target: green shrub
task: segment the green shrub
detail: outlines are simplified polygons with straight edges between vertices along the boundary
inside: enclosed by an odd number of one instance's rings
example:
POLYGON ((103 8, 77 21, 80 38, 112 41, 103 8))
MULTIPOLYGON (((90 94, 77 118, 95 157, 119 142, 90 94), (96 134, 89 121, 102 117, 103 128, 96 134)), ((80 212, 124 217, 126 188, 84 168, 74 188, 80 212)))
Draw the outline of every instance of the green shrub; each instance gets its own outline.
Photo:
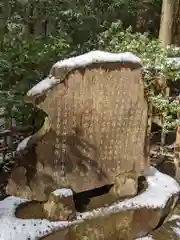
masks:
POLYGON ((164 117, 165 120, 163 128, 166 130, 175 128, 177 124, 177 119, 180 112, 180 106, 178 102, 172 102, 162 93, 162 89, 156 87, 155 80, 158 76, 164 76, 166 79, 168 84, 173 81, 180 81, 180 66, 173 63, 168 63, 168 57, 180 56, 180 49, 173 46, 171 46, 166 49, 163 48, 160 42, 156 39, 152 39, 146 34, 137 33, 133 33, 130 26, 125 32, 122 27, 122 23, 120 22, 113 23, 110 28, 99 36, 99 49, 105 49, 109 51, 119 52, 123 52, 127 51, 132 52, 141 58, 142 64, 144 68, 144 78, 147 96, 150 103, 152 104, 154 111, 164 117))

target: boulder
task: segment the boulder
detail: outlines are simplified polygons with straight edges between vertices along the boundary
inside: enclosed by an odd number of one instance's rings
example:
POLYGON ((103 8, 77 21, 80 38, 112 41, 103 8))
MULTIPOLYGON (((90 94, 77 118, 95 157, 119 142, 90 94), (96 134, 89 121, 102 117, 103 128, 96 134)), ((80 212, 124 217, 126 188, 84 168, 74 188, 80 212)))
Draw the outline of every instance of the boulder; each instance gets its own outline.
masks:
POLYGON ((23 155, 23 161, 19 161, 11 175, 7 189, 7 193, 19 196, 25 196, 31 200, 46 201, 53 190, 61 188, 71 188, 75 193, 79 193, 102 187, 108 185, 113 185, 106 203, 110 203, 120 198, 135 196, 137 192, 137 180, 139 176, 144 175, 149 166, 147 147, 147 127, 148 105, 144 93, 144 84, 141 75, 141 68, 140 59, 131 53, 111 53, 99 51, 93 51, 86 54, 58 62, 54 64, 48 77, 36 85, 27 93, 26 100, 44 111, 47 115, 44 125, 39 132, 30 137, 23 148, 18 148, 18 153, 23 155), (23 182, 16 181, 16 167, 22 167, 26 169, 23 182), (29 174, 28 166, 34 162, 32 174, 29 174), (18 191, 12 191, 14 185, 17 185, 18 191), (33 160, 31 155, 32 151, 34 152, 33 160))
POLYGON ((165 223, 157 229, 149 234, 145 237, 136 239, 137 240, 179 240, 180 238, 180 208, 178 205, 177 207, 173 213, 165 223))
POLYGON ((72 190, 68 189, 58 189, 50 194, 48 201, 45 203, 44 204, 44 208, 45 216, 47 219, 54 220, 69 220, 75 216, 75 206, 73 200, 73 194, 72 190))

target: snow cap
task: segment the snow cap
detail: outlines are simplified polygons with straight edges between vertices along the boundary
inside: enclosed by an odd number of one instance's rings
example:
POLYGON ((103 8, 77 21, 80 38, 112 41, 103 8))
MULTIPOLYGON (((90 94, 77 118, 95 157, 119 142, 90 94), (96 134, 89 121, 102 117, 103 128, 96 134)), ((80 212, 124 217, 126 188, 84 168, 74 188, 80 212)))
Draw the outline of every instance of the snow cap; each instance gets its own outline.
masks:
POLYGON ((84 68, 93 64, 110 63, 118 63, 122 64, 127 63, 135 64, 139 66, 141 66, 141 60, 137 56, 130 52, 118 53, 113 53, 102 51, 96 50, 98 51, 93 51, 74 57, 59 61, 52 66, 49 76, 44 79, 37 84, 31 89, 28 91, 27 96, 27 100, 32 101, 29 99, 40 96, 47 92, 48 90, 52 89, 53 86, 63 81, 69 72, 80 68, 84 68))

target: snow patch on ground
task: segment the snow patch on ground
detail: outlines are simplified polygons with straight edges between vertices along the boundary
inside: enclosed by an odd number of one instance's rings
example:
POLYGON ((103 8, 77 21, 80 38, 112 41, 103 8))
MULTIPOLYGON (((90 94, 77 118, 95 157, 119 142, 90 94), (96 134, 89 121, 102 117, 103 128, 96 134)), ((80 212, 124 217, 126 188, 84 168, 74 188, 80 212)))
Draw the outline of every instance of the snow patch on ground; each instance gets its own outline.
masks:
POLYGON ((177 234, 178 237, 180 237, 180 216, 176 215, 175 215, 171 217, 172 220, 174 216, 174 220, 176 220, 176 227, 172 227, 173 231, 177 234), (175 217, 176 217, 176 218, 175 219, 175 217))
POLYGON ((180 227, 172 227, 173 231, 175 232, 178 237, 180 237, 180 227))
POLYGON ((78 56, 66 59, 58 62, 54 64, 51 70, 51 73, 54 69, 56 70, 57 68, 60 74, 58 74, 58 79, 57 79, 51 75, 46 78, 37 84, 30 90, 28 91, 27 96, 36 96, 50 89, 55 85, 60 82, 64 80, 64 78, 69 72, 78 68, 86 67, 89 65, 96 63, 113 63, 117 62, 121 63, 128 62, 141 64, 141 60, 137 56, 132 53, 128 52, 122 53, 113 53, 101 51, 97 50, 99 51, 92 51, 88 53, 78 56))
POLYGON ((167 221, 169 222, 175 220, 180 220, 180 215, 173 214, 169 220, 167 221))
POLYGON ((51 222, 47 220, 37 219, 20 219, 15 217, 15 210, 19 204, 26 202, 28 201, 26 200, 15 197, 9 197, 0 202, 0 240, 35 240, 41 237, 45 236, 49 234, 55 230, 67 226, 68 222, 51 222))
POLYGON ((24 140, 20 142, 16 150, 17 152, 21 151, 25 149, 28 143, 28 142, 32 136, 30 136, 24 139, 24 140))
POLYGON ((172 58, 167 58, 167 63, 172 64, 177 67, 179 67, 180 65, 180 57, 170 57, 172 58))

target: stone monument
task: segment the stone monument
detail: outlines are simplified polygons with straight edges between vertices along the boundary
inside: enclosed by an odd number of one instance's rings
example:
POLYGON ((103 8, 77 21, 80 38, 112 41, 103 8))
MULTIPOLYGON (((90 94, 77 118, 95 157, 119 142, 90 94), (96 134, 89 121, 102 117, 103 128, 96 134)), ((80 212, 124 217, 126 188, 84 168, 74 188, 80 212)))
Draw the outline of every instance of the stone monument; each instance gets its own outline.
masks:
POLYGON ((82 55, 60 61, 52 66, 49 76, 30 89, 26 97, 26 101, 43 110, 46 114, 42 128, 33 135, 23 140, 18 147, 16 157, 16 163, 12 172, 6 189, 8 194, 24 198, 34 202, 19 212, 19 217, 28 216, 33 219, 33 209, 37 207, 36 218, 46 218, 50 220, 70 221, 67 229, 60 231, 48 239, 59 239, 63 235, 66 240, 79 240, 83 239, 102 240, 111 238, 128 240, 147 234, 158 225, 161 219, 169 213, 176 202, 179 191, 179 187, 173 180, 160 175, 154 168, 150 169, 148 157, 147 127, 148 117, 148 106, 144 91, 144 85, 141 73, 142 67, 139 58, 131 53, 112 53, 100 51, 93 51, 82 55), (158 184, 164 181, 162 191, 158 184), (172 187, 166 189, 172 181, 172 187), (140 189, 140 179, 143 183, 140 189), (165 213, 162 211, 167 206, 165 213), (78 212, 82 210, 82 215, 78 212))

